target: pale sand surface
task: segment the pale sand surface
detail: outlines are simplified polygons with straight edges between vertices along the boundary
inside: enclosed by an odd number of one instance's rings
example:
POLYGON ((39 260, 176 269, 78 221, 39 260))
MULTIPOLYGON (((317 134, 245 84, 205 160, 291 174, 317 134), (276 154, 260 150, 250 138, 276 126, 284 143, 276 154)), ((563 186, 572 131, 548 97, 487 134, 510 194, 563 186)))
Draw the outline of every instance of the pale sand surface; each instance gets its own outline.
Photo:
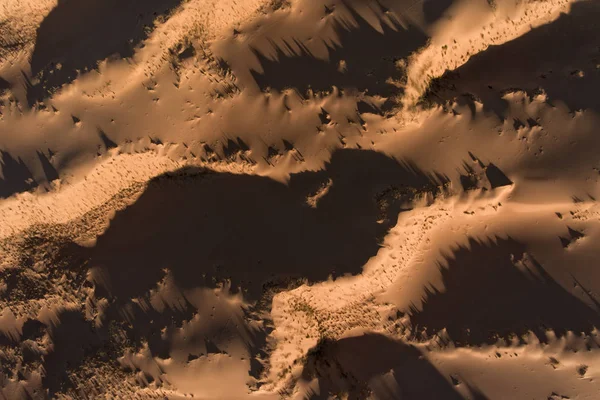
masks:
POLYGON ((594 0, 88 0, 0 1, 0 399, 249 399, 597 399, 600 392, 600 273, 599 149, 600 103, 600 1, 594 0))

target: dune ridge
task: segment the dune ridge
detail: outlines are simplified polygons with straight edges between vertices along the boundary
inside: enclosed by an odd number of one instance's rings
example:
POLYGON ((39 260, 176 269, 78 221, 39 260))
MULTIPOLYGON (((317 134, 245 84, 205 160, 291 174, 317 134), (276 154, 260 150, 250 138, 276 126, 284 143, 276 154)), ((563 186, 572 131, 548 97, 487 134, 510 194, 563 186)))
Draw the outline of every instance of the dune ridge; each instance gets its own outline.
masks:
POLYGON ((317 399, 496 399, 593 399, 598 394, 600 301, 598 236, 600 232, 597 86, 600 58, 595 22, 600 3, 596 0, 372 0, 255 0, 51 1, 37 2, 6 0, 0 7, 0 399, 92 398, 317 399))

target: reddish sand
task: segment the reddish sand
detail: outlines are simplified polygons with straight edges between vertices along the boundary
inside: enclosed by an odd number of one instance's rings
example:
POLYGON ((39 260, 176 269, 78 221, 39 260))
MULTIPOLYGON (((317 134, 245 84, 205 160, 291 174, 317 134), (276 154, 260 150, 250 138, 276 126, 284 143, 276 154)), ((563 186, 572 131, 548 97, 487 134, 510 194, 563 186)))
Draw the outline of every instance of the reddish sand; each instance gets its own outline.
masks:
POLYGON ((600 386, 600 273, 599 138, 600 114, 600 0, 4 0, 0 5, 0 399, 281 399, 598 399, 600 386))

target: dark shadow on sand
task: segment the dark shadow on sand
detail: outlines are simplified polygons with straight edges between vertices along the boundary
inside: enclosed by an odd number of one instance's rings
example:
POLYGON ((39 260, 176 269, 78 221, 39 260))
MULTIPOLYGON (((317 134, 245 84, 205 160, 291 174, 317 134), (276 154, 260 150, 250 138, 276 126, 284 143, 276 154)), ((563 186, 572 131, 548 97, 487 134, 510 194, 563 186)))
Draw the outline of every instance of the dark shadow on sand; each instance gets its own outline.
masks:
POLYGON ((332 395, 347 393, 350 399, 365 399, 371 393, 381 400, 408 399, 420 400, 425 399, 463 399, 461 395, 455 391, 451 384, 415 347, 379 334, 366 334, 366 335, 334 340, 324 339, 308 353, 302 375, 304 380, 318 379, 320 394, 312 393, 306 397, 310 399, 328 399, 332 395), (375 385, 368 383, 374 378, 392 372, 389 381, 375 385))
POLYGON ((10 88, 10 83, 1 77, 0 78, 0 95, 1 95, 10 88))
POLYGON ((146 38, 153 27, 154 21, 158 16, 167 14, 181 3, 181 0, 60 0, 57 5, 44 19, 37 31, 37 38, 31 60, 32 77, 40 74, 40 83, 28 89, 28 102, 32 104, 43 99, 66 83, 70 82, 77 77, 77 71, 83 72, 96 68, 98 62, 114 55, 123 58, 132 56, 137 45, 146 38), (60 69, 56 68, 60 63, 60 69))
POLYGON ((443 15, 454 2, 456 0, 425 0, 423 4, 423 10, 425 22, 429 23, 433 23, 440 19, 443 15))
POLYGON ((41 151, 37 151, 38 159, 39 159, 47 182, 51 182, 59 178, 58 170, 53 166, 47 156, 41 151))
MULTIPOLYGON (((59 174, 56 168, 52 164, 50 160, 43 151, 37 151, 38 160, 39 160, 44 177, 40 178, 36 181, 30 169, 21 158, 15 158, 8 152, 0 150, 0 172, 2 176, 0 179, 0 199, 9 197, 15 194, 25 192, 36 188, 41 185, 42 187, 47 183, 51 182, 59 178, 59 174)), ((50 150, 47 151, 51 154, 50 150)))
POLYGON ((48 355, 44 357, 44 369, 46 374, 43 379, 44 387, 48 388, 49 392, 51 396, 58 392, 63 392, 67 389, 73 387, 73 383, 69 379, 68 374, 69 370, 77 368, 83 359, 88 355, 97 351, 102 342, 100 338, 93 327, 93 323, 85 319, 83 314, 78 310, 67 310, 59 313, 57 323, 50 327, 50 334, 53 344, 53 349, 48 355))
MULTIPOLYGON (((253 70, 251 72, 260 89, 272 88, 280 91, 287 88, 294 88, 303 97, 309 88, 316 92, 331 90, 333 86, 342 89, 356 89, 360 91, 367 91, 371 95, 380 95, 386 97, 400 93, 400 89, 385 81, 389 78, 401 79, 403 72, 395 63, 426 44, 427 36, 420 30, 412 26, 406 29, 390 15, 394 28, 382 21, 383 33, 378 32, 350 6, 346 6, 351 16, 357 22, 356 26, 349 26, 338 18, 332 21, 341 45, 327 44, 329 51, 329 60, 316 59, 304 44, 295 39, 285 43, 284 48, 275 43, 271 43, 276 50, 275 60, 270 59, 253 49, 264 71, 259 73, 253 70), (339 63, 343 60, 346 65, 346 71, 340 71, 339 63)), ((335 14, 328 17, 336 18, 335 14)))
POLYGON ((429 100, 440 104, 457 97, 468 100, 469 96, 460 96, 466 93, 479 99, 483 102, 485 110, 492 111, 502 118, 506 116, 507 102, 501 98, 506 91, 523 90, 531 94, 535 93, 541 88, 547 93, 550 101, 562 100, 571 110, 590 109, 600 112, 600 98, 597 94, 597 89, 600 85, 600 39, 596 22, 600 19, 600 0, 591 0, 574 3, 569 14, 562 14, 556 21, 536 28, 516 39, 501 45, 491 46, 486 50, 474 56, 464 65, 434 81, 430 89, 429 100))
POLYGON ((6 198, 16 193, 24 192, 34 188, 37 186, 32 174, 21 158, 13 158, 8 152, 0 150, 0 170, 2 174, 2 178, 0 178, 0 198, 6 198))
POLYGON ((177 284, 182 288, 204 286, 213 287, 218 280, 231 279, 233 288, 242 287, 248 298, 255 300, 261 296, 264 284, 280 277, 299 277, 314 281, 325 280, 330 275, 338 276, 345 273, 358 273, 367 260, 377 252, 384 236, 395 223, 399 212, 419 193, 438 191, 445 177, 426 174, 407 162, 399 162, 378 152, 354 150, 342 150, 335 153, 325 170, 295 174, 287 185, 259 176, 218 173, 195 168, 187 168, 153 179, 135 204, 118 213, 92 250, 91 263, 97 283, 106 288, 111 295, 123 300, 142 295, 154 286, 164 275, 164 269, 170 269, 177 284), (305 201, 330 181, 332 185, 314 209, 305 201))
POLYGON ((538 262, 528 253, 525 245, 511 238, 494 238, 489 244, 471 239, 466 247, 461 246, 454 249, 452 255, 444 257, 449 266, 440 266, 444 290, 430 287, 425 289, 422 310, 411 307, 411 321, 417 333, 423 330, 430 336, 446 328, 449 339, 460 345, 494 344, 498 338, 508 340, 515 335, 520 338, 531 330, 543 343, 548 340, 547 331, 552 330, 557 337, 563 337, 569 330, 576 334, 589 333, 596 327, 600 326, 600 314, 570 293, 554 280, 538 262))

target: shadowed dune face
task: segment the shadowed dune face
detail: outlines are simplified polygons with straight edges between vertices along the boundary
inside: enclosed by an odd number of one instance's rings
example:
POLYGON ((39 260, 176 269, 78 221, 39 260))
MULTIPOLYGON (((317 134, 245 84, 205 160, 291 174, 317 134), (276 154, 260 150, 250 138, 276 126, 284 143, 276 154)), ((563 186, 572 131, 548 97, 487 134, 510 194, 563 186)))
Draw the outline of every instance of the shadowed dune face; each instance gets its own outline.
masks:
MULTIPOLYGON (((223 352, 220 346, 233 342, 243 343, 248 349, 253 361, 255 356, 265 345, 265 332, 259 329, 251 328, 240 315, 230 312, 237 307, 229 309, 215 302, 224 313, 215 317, 218 322, 207 323, 209 305, 205 307, 199 297, 192 299, 193 304, 177 290, 174 296, 170 287, 171 296, 164 309, 142 306, 138 303, 130 303, 125 310, 110 306, 102 309, 98 316, 101 323, 92 319, 79 308, 59 309, 49 321, 41 322, 35 319, 26 320, 20 332, 5 332, 0 329, 0 346, 7 346, 0 348, 0 382, 4 383, 17 376, 29 378, 32 371, 42 370, 41 387, 48 392, 48 396, 35 398, 54 398, 60 393, 70 398, 85 398, 81 390, 81 377, 92 379, 95 374, 117 373, 117 379, 132 379, 132 368, 125 363, 120 365, 119 359, 131 351, 141 351, 147 347, 151 356, 164 359, 173 358, 173 350, 182 352, 181 333, 185 334, 185 347, 195 357, 223 352), (14 351, 5 351, 11 346, 14 351), (19 375, 15 371, 20 366, 19 375)), ((31 287, 41 283, 31 281, 26 286, 31 293, 31 287)), ((97 304, 100 298, 88 298, 89 304, 97 304)), ((151 377, 160 384, 160 375, 151 377)), ((39 288, 40 291, 51 292, 46 288, 39 288)), ((55 280, 48 286, 57 285, 55 280)))
POLYGON ((247 289, 250 298, 256 299, 261 293, 263 283, 277 276, 304 277, 311 281, 327 279, 330 274, 357 273, 368 259, 376 253, 383 237, 395 223, 398 213, 420 192, 436 192, 439 178, 428 176, 409 164, 402 164, 377 152, 345 150, 334 153, 325 170, 293 175, 288 186, 264 177, 211 172, 190 168, 154 179, 135 204, 118 213, 92 251, 91 261, 96 279, 112 294, 122 299, 140 295, 155 285, 164 275, 164 269, 171 269, 176 283, 182 287, 214 286, 215 281, 230 278, 233 286, 247 289), (306 204, 311 195, 316 207, 306 204))
POLYGON ((449 382, 438 370, 425 359, 419 350, 412 346, 376 333, 336 340, 323 340, 309 352, 303 371, 303 379, 307 380, 318 379, 320 394, 313 393, 306 397, 313 399, 327 399, 331 395, 347 393, 350 399, 363 399, 374 393, 375 398, 388 400, 397 399, 462 399, 449 382), (390 380, 377 384, 369 383, 374 378, 391 373, 390 380))
POLYGON ((2 178, 0 178, 0 198, 10 197, 13 194, 26 191, 32 189, 37 185, 34 180, 33 176, 28 168, 20 158, 16 159, 7 152, 0 150, 0 170, 2 173, 2 178))
POLYGON ((8 197, 14 194, 24 192, 35 188, 39 185, 59 178, 58 172, 44 153, 38 150, 37 155, 44 175, 38 182, 34 177, 31 170, 27 166, 24 161, 20 158, 15 159, 10 153, 0 150, 0 173, 3 175, 0 178, 0 199, 8 197))
MULTIPOLYGON (((119 364, 118 360, 129 350, 139 350, 147 347, 152 357, 167 359, 173 356, 172 351, 178 336, 185 330, 187 338, 186 345, 188 349, 193 349, 195 356, 222 352, 217 345, 223 342, 239 340, 246 344, 253 358, 259 346, 264 345, 264 333, 260 331, 250 331, 246 324, 227 314, 230 322, 235 320, 237 324, 202 324, 202 327, 194 326, 190 329, 195 317, 203 313, 192 305, 185 299, 181 297, 181 308, 168 307, 160 312, 153 308, 143 309, 137 304, 129 304, 126 319, 122 312, 113 307, 109 307, 102 316, 102 325, 89 320, 78 310, 68 310, 58 313, 56 321, 47 328, 53 345, 49 352, 32 352, 32 362, 42 364, 46 373, 42 381, 44 388, 48 389, 51 397, 58 393, 76 393, 81 383, 73 380, 71 375, 76 371, 81 371, 85 374, 91 374, 94 368, 105 366, 120 369, 124 378, 130 371, 125 364, 119 364)), ((156 379, 161 382, 157 376, 150 379, 156 379)))
POLYGON ((327 60, 316 58, 301 41, 294 39, 282 46, 273 43, 276 53, 274 59, 266 57, 256 50, 253 50, 263 69, 262 73, 250 71, 260 89, 272 88, 280 91, 287 88, 292 88, 304 95, 309 88, 315 91, 328 91, 335 87, 342 89, 356 89, 372 95, 379 95, 387 97, 393 94, 400 94, 398 87, 390 83, 388 79, 401 80, 403 71, 396 63, 424 45, 428 37, 420 30, 412 26, 406 29, 391 15, 390 20, 391 26, 382 21, 381 25, 383 32, 379 32, 350 6, 345 6, 351 17, 356 23, 356 27, 333 16, 333 29, 340 45, 326 43, 330 53, 327 60))
MULTIPOLYGON (((48 389, 51 399, 57 393, 68 389, 74 386, 68 376, 71 371, 81 365, 82 360, 95 354, 103 344, 105 353, 110 353, 110 346, 103 342, 101 337, 93 326, 92 322, 86 320, 83 314, 77 310, 63 310, 57 314, 56 321, 48 326, 34 319, 29 319, 23 324, 21 339, 13 338, 11 342, 5 343, 15 346, 22 357, 22 377, 29 376, 30 372, 41 366, 44 373, 42 380, 44 388, 48 389), (50 349, 42 344, 46 334, 52 345, 50 349)), ((0 352, 0 380, 7 379, 12 375, 10 368, 15 354, 0 352)), ((33 398, 31 397, 12 397, 8 398, 33 398)), ((110 356, 120 356, 115 353, 110 356)), ((50 398, 37 396, 36 398, 50 398)))
POLYGON ((435 22, 441 18, 448 8, 454 4, 456 0, 425 0, 423 3, 423 11, 425 20, 427 23, 431 23, 435 22))
POLYGON ((542 341, 547 341, 546 330, 551 330, 560 338, 570 331, 589 334, 595 327, 600 326, 600 314, 572 295, 553 279, 537 261, 528 253, 525 245, 510 238, 504 239, 496 238, 490 245, 470 239, 468 247, 457 247, 451 256, 446 257, 447 267, 440 267, 444 289, 426 288, 422 310, 412 309, 411 321, 417 330, 423 328, 429 336, 446 328, 451 340, 460 345, 494 344, 498 338, 509 340, 513 335, 522 336, 531 331, 542 341))
POLYGON ((157 16, 167 14, 181 3, 181 0, 60 0, 57 5, 42 22, 37 31, 37 38, 31 60, 31 69, 33 77, 40 74, 40 84, 28 89, 28 100, 31 104, 44 98, 54 90, 71 81, 77 77, 77 71, 91 70, 96 67, 98 62, 116 54, 123 58, 132 56, 135 48, 150 32, 157 16), (117 8, 120 12, 114 12, 117 8))
POLYGON ((85 356, 96 351, 101 344, 100 338, 94 331, 93 325, 90 321, 86 321, 83 315, 78 311, 64 311, 58 316, 59 322, 50 328, 50 336, 53 342, 53 350, 48 355, 44 357, 44 368, 46 372, 44 379, 44 384, 49 390, 51 395, 57 392, 66 390, 67 385, 71 384, 67 373, 68 369, 76 368, 85 356))
POLYGON ((3 94, 4 91, 10 88, 10 86, 9 82, 4 79, 1 76, 0 79, 0 95, 3 94))
POLYGON ((588 109, 600 111, 600 100, 595 90, 600 84, 600 36, 597 31, 597 22, 600 17, 600 0, 591 0, 574 3, 569 14, 563 14, 554 22, 535 28, 526 34, 510 42, 496 46, 491 46, 485 51, 474 56, 464 65, 446 74, 433 82, 429 95, 431 101, 443 103, 460 95, 463 100, 469 100, 462 94, 470 94, 482 100, 485 109, 493 111, 501 117, 505 116, 508 105, 501 97, 505 92, 518 89, 533 93, 541 89, 547 93, 550 101, 563 101, 571 110, 588 109), (485 74, 478 73, 486 70, 485 74))
POLYGON ((427 43, 428 37, 422 30, 406 21, 404 8, 411 8, 403 2, 357 1, 332 1, 299 2, 297 6, 302 12, 272 16, 253 25, 253 29, 260 29, 264 32, 258 36, 246 31, 214 49, 216 55, 223 63, 228 65, 243 87, 255 89, 282 91, 286 89, 295 90, 301 97, 310 97, 311 92, 331 92, 336 87, 348 96, 366 95, 379 96, 390 99, 377 107, 386 112, 394 106, 393 96, 402 95, 402 84, 405 79, 405 62, 407 57, 427 43))

